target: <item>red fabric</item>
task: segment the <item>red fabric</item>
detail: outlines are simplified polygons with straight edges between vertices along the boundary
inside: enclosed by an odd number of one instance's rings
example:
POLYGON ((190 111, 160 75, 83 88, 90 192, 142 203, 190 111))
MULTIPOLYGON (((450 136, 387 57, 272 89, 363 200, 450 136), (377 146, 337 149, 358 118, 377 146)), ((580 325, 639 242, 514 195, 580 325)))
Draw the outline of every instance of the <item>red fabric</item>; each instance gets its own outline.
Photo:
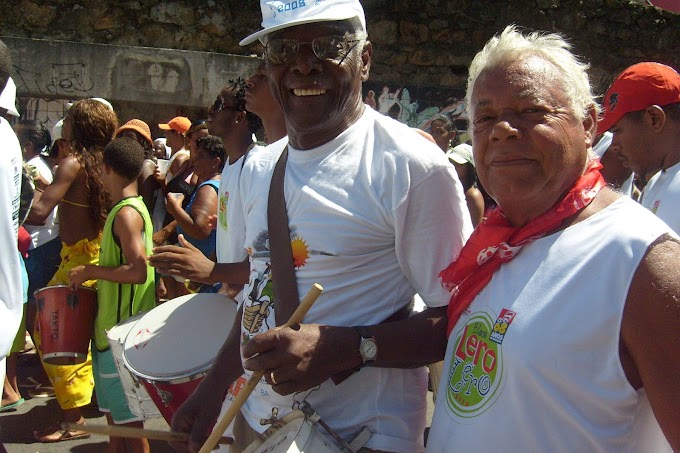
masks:
POLYGON ((32 241, 30 233, 22 226, 18 229, 18 249, 24 258, 28 258, 28 253, 27 253, 32 241))
POLYGON ((499 208, 493 209, 485 220, 479 224, 463 248, 458 258, 439 274, 443 285, 453 293, 448 308, 448 335, 454 327, 460 316, 469 306, 477 295, 488 283, 497 269, 517 255, 523 246, 557 229, 565 219, 574 215, 586 207, 606 184, 599 171, 602 167, 598 160, 593 160, 585 172, 563 198, 550 209, 521 227, 512 226, 499 208))

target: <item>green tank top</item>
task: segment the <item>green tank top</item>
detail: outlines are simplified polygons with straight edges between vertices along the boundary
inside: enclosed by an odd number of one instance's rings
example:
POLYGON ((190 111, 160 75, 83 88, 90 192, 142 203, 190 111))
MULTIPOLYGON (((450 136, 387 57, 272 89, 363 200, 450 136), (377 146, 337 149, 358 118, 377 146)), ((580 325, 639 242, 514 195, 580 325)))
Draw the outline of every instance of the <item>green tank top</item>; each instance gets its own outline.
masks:
MULTIPOLYGON (((147 265, 147 278, 144 284, 121 284, 99 279, 97 285, 98 308, 95 320, 93 339, 97 350, 103 351, 109 348, 106 331, 123 321, 139 313, 151 310, 155 305, 155 288, 154 269, 147 265)), ((143 202, 142 196, 126 198, 117 203, 110 211, 103 229, 99 262, 99 266, 116 266, 127 263, 121 249, 114 239, 113 226, 115 218, 120 209, 126 206, 132 207, 142 216, 144 225, 142 235, 147 256, 151 254, 153 245, 152 240, 152 223, 147 209, 143 202)))

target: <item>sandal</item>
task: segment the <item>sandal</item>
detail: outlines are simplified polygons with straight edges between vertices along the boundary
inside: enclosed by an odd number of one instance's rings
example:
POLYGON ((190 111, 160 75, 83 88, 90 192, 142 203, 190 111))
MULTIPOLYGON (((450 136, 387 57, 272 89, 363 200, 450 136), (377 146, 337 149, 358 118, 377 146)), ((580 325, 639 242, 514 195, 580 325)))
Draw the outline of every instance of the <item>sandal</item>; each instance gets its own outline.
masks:
POLYGON ((34 438, 41 443, 52 443, 70 440, 90 438, 90 433, 78 430, 66 430, 54 425, 46 429, 42 432, 34 431, 34 438))
POLYGON ((28 389, 28 394, 33 398, 41 398, 54 397, 55 395, 53 387, 45 385, 40 384, 32 389, 28 389))
POLYGON ((16 410, 16 408, 25 402, 25 398, 21 398, 17 401, 0 407, 0 413, 3 412, 7 411, 16 410))

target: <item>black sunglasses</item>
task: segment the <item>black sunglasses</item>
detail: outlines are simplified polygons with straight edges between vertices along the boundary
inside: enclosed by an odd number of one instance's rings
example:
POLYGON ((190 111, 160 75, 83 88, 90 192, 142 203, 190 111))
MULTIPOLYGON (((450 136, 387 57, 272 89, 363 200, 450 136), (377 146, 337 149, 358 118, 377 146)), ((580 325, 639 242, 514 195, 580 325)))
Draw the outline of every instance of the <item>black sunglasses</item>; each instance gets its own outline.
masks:
POLYGON ((209 107, 208 112, 214 114, 226 109, 234 111, 236 111, 236 107, 228 104, 222 97, 218 97, 215 101, 213 105, 209 107))
POLYGON ((275 38, 268 41, 265 46, 265 57, 269 63, 276 64, 289 64, 295 60, 299 54, 300 45, 305 44, 311 45, 313 52, 318 59, 325 60, 330 60, 337 61, 340 65, 361 40, 357 39, 348 39, 343 36, 335 35, 317 37, 310 42, 299 41, 294 39, 280 38, 275 38))

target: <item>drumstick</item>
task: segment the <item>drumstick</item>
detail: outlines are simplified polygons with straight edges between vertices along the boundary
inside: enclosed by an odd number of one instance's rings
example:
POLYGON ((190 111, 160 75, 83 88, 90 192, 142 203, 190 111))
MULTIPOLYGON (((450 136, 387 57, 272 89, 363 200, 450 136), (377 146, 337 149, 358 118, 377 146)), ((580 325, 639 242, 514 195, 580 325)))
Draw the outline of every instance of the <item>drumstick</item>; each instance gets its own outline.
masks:
MULTIPOLYGON (((189 433, 181 432, 155 430, 113 425, 84 425, 67 422, 62 422, 62 429, 83 431, 94 434, 106 435, 114 437, 133 438, 145 438, 151 440, 157 440, 171 442, 187 442, 189 439, 189 433)), ((219 444, 231 444, 234 440, 229 437, 221 437, 217 440, 219 444)))
MULTIPOLYGON (((240 391, 228 409, 223 417, 215 427, 210 435, 198 453, 209 453, 216 446, 218 441, 254 389, 264 375, 264 371, 258 371, 253 373, 245 385, 240 391)), ((288 320, 283 327, 290 327, 301 322, 306 314, 323 290, 321 285, 315 283, 309 291, 303 298, 295 311, 288 320)))

